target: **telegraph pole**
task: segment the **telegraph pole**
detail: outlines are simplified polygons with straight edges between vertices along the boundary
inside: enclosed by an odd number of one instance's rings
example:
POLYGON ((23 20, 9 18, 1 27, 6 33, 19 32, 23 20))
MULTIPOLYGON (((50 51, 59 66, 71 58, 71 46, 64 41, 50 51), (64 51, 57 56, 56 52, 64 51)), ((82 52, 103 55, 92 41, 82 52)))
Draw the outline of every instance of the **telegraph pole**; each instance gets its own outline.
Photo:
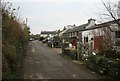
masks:
POLYGON ((26 17, 26 27, 27 25, 28 19, 26 17))

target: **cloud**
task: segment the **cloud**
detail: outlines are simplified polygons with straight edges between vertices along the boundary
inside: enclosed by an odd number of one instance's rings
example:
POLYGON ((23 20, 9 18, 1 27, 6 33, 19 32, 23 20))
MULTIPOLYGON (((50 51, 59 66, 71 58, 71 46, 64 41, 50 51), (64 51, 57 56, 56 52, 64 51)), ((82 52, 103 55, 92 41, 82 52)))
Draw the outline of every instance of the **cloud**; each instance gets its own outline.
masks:
MULTIPOLYGON (((21 0, 3 0, 6 1, 13 2, 14 5, 12 6, 17 5, 15 6, 20 6, 20 11, 21 17, 26 18, 28 18, 28 23, 30 26, 32 32, 34 33, 38 33, 42 30, 52 30, 61 29, 64 27, 62 26, 77 24, 75 25, 80 25, 86 23, 89 18, 94 18, 96 17, 94 16, 98 14, 93 14, 95 10, 97 13, 98 11, 99 10, 95 8, 95 5, 98 5, 96 4, 102 1, 100 0, 23 0, 25 1, 21 0), (21 2, 23 3, 20 3, 21 2)), ((100 3, 98 6, 101 7, 100 3)))

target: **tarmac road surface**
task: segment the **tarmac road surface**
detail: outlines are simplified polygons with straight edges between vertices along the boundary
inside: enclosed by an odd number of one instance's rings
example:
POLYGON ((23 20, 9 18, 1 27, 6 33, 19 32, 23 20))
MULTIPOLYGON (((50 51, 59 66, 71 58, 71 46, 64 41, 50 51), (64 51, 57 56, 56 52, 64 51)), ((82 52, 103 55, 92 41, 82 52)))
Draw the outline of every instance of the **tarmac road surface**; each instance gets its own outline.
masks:
POLYGON ((18 74, 18 79, 100 79, 104 78, 104 77, 97 74, 86 68, 85 68, 81 65, 78 66, 73 63, 70 61, 62 57, 59 53, 59 52, 54 49, 55 48, 50 48, 45 45, 39 41, 30 41, 28 46, 25 59, 23 61, 23 65, 19 73, 18 74))

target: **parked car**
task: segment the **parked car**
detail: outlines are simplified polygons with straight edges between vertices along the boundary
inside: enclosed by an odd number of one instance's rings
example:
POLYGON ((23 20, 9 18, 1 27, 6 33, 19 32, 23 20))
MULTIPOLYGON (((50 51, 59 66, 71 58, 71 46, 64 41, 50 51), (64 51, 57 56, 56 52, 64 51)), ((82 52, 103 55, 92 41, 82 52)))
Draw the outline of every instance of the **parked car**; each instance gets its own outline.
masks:
POLYGON ((54 47, 57 48, 61 48, 61 46, 62 42, 60 41, 54 41, 53 44, 54 47))
POLYGON ((30 38, 29 41, 34 41, 34 38, 30 38))
POLYGON ((45 39, 41 42, 43 43, 47 43, 48 41, 49 40, 45 39))

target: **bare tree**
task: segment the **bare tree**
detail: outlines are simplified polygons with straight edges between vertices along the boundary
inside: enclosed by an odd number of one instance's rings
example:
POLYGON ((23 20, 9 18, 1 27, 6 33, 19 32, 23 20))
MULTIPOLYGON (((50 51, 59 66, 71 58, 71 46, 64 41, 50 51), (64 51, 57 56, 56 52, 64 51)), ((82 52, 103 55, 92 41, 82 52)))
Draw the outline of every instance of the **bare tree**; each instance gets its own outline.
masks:
MULTIPOLYGON (((104 0, 102 0, 103 8, 104 6, 103 12, 100 12, 99 14, 100 20, 101 22, 105 22, 107 19, 107 21, 111 21, 117 24, 118 26, 118 30, 120 30, 120 0, 115 2, 116 1, 111 1, 109 0, 109 2, 104 0)), ((104 32, 103 39, 103 51, 109 50, 113 50, 114 48, 113 49, 114 44, 113 39, 113 29, 112 31, 110 23, 106 23, 106 27, 101 28, 102 30, 100 31, 104 32)))
POLYGON ((117 20, 120 19, 120 1, 117 1, 117 3, 111 2, 106 2, 102 0, 103 5, 106 11, 107 12, 100 14, 102 15, 101 19, 103 20, 105 18, 110 20, 111 19, 115 21, 115 23, 117 23, 120 28, 120 22, 117 20))

